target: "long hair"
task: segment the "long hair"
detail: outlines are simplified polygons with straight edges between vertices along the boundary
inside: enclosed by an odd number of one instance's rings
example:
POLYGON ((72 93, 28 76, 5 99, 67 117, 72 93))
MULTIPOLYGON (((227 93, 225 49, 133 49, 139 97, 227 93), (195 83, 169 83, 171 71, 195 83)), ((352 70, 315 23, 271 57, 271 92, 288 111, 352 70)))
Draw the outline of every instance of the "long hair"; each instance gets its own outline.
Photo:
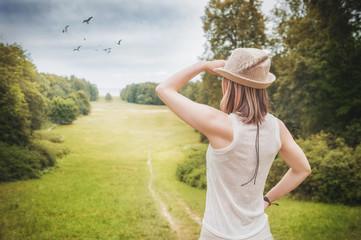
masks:
POLYGON ((230 80, 224 77, 222 81, 223 97, 220 104, 221 110, 227 114, 234 113, 240 116, 243 122, 247 124, 256 124, 260 123, 264 120, 265 116, 269 111, 267 90, 263 89, 257 89, 241 85, 230 80))

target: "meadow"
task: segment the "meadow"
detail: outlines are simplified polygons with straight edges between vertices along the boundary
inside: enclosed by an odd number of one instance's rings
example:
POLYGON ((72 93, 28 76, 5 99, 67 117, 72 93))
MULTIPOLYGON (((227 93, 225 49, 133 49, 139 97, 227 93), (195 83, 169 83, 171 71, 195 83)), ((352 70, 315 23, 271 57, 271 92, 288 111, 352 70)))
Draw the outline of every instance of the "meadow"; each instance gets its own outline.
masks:
MULTIPOLYGON (((198 239, 205 202, 205 190, 196 189, 178 181, 174 175, 178 163, 184 160, 184 153, 190 144, 198 144, 199 136, 195 131, 180 120, 164 106, 137 105, 115 100, 108 102, 101 100, 92 103, 92 113, 88 116, 80 117, 72 125, 58 126, 50 130, 65 136, 64 143, 72 152, 58 161, 58 167, 45 174, 39 179, 4 183, 0 183, 0 239, 122 239, 198 239)), ((280 206, 272 206, 267 212, 275 240, 308 239, 358 239, 361 234, 361 208, 339 205, 296 201, 286 198, 279 200, 280 206)))

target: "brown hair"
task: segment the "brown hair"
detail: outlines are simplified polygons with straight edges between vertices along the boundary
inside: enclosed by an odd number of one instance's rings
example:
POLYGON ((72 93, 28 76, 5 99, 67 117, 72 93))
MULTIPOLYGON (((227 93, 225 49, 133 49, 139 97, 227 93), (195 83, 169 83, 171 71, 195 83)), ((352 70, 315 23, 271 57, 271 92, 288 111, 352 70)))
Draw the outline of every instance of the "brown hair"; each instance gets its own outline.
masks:
POLYGON ((220 106, 221 110, 227 114, 234 113, 240 116, 243 122, 247 124, 256 124, 260 123, 264 120, 265 116, 269 111, 268 101, 268 97, 266 89, 257 89, 249 87, 233 82, 226 78, 223 78, 222 83, 223 97, 221 101, 220 106))

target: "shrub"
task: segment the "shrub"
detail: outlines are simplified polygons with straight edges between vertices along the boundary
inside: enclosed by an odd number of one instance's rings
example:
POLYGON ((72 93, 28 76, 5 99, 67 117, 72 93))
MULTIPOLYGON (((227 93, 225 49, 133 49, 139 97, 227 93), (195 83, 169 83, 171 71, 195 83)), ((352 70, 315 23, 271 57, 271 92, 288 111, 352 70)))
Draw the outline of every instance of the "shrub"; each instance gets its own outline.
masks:
POLYGON ((54 123, 63 124, 63 125, 67 124, 71 124, 76 118, 78 114, 79 110, 77 106, 72 99, 63 99, 59 97, 54 97, 51 102, 51 110, 50 115, 51 119, 54 123))
POLYGON ((43 130, 33 131, 33 136, 37 139, 47 140, 54 143, 62 143, 64 141, 64 137, 60 134, 56 133, 52 131, 43 130))
POLYGON ((188 145, 185 150, 185 161, 179 164, 178 165, 176 171, 176 175, 179 180, 186 183, 191 186, 197 188, 206 189, 207 185, 206 176, 206 161, 205 157, 207 149, 207 144, 198 144, 196 145, 188 145))
POLYGON ((10 146, 5 143, 0 142, 0 181, 6 181, 23 180, 33 178, 37 178, 41 176, 42 162, 46 161, 45 157, 40 154, 39 152, 15 145, 10 146))
POLYGON ((111 97, 110 93, 107 93, 105 97, 106 102, 107 101, 111 101, 112 99, 112 95, 111 97))
POLYGON ((23 180, 40 177, 44 169, 55 166, 57 157, 61 157, 69 153, 69 149, 58 143, 54 143, 47 140, 37 138, 30 143, 28 147, 19 146, 15 145, 9 145, 3 142, 0 142, 0 181, 8 181, 23 180))
MULTIPOLYGON (((297 188, 291 192, 291 196, 296 199, 331 203, 334 202, 353 205, 361 203, 361 144, 354 149, 346 145, 343 139, 339 138, 333 140, 330 135, 322 132, 304 140, 300 139, 296 141, 304 151, 310 163, 312 170, 312 174, 297 188)), ((266 189, 269 189, 277 183, 287 171, 289 168, 280 155, 278 156, 271 168, 267 181, 266 189)))
MULTIPOLYGON (((305 139, 300 139, 296 141, 304 151, 310 163, 312 170, 311 175, 298 187, 289 194, 292 198, 300 200, 309 200, 318 202, 337 203, 352 205, 361 204, 361 144, 354 148, 349 147, 342 138, 338 138, 334 139, 330 134, 326 134, 322 132, 305 139)), ((189 145, 185 151, 185 161, 177 165, 176 175, 179 180, 197 188, 206 188, 206 154, 207 144, 189 145)), ((289 166, 284 161, 281 156, 277 156, 271 168, 266 184, 266 192, 276 185, 288 170, 289 166)))

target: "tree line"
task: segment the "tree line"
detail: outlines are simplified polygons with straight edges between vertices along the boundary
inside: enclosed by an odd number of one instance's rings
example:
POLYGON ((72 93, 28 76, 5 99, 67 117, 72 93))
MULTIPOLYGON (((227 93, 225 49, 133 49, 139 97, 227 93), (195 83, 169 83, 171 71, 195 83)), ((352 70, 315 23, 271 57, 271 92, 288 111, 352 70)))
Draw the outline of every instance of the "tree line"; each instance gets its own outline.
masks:
POLYGON ((20 46, 16 44, 6 44, 0 43, 0 140, 0 181, 28 178, 38 176, 40 170, 50 166, 54 166, 56 155, 61 155, 66 152, 58 147, 49 147, 51 144, 44 143, 45 139, 51 142, 61 142, 62 137, 50 134, 40 133, 36 132, 45 124, 49 122, 60 124, 69 124, 73 122, 78 115, 85 115, 89 114, 91 110, 90 101, 94 101, 98 99, 98 90, 96 86, 83 79, 76 78, 75 76, 65 77, 52 74, 37 72, 35 65, 31 62, 30 58, 20 46))
MULTIPOLYGON (((209 0, 202 18, 204 31, 207 40, 203 60, 227 59, 235 48, 250 47, 268 49, 272 62, 271 71, 278 78, 267 90, 271 101, 273 114, 284 122, 304 150, 311 164, 313 171, 310 177, 295 191, 290 193, 294 198, 328 202, 339 202, 347 204, 359 204, 361 200, 361 99, 359 93, 361 89, 361 1, 337 0, 333 1, 321 0, 280 0, 269 19, 273 26, 269 35, 265 34, 265 24, 267 20, 260 10, 260 0, 209 0)), ((177 178, 193 186, 205 188, 205 155, 204 146, 193 149, 186 153, 188 160, 178 166, 177 178)), ((207 73, 203 73, 197 101, 218 108, 222 97, 221 78, 207 73)), ((281 157, 277 157, 269 175, 268 184, 276 184, 288 169, 281 157)))
MULTIPOLYGON (((159 105, 164 105, 164 103, 160 100, 155 92, 155 87, 159 84, 152 82, 147 82, 145 83, 131 84, 122 89, 120 93, 120 98, 125 101, 132 103, 142 104, 159 105)), ((201 84, 198 80, 197 82, 188 82, 180 91, 180 93, 192 100, 196 101, 198 97, 198 91, 201 84)))

